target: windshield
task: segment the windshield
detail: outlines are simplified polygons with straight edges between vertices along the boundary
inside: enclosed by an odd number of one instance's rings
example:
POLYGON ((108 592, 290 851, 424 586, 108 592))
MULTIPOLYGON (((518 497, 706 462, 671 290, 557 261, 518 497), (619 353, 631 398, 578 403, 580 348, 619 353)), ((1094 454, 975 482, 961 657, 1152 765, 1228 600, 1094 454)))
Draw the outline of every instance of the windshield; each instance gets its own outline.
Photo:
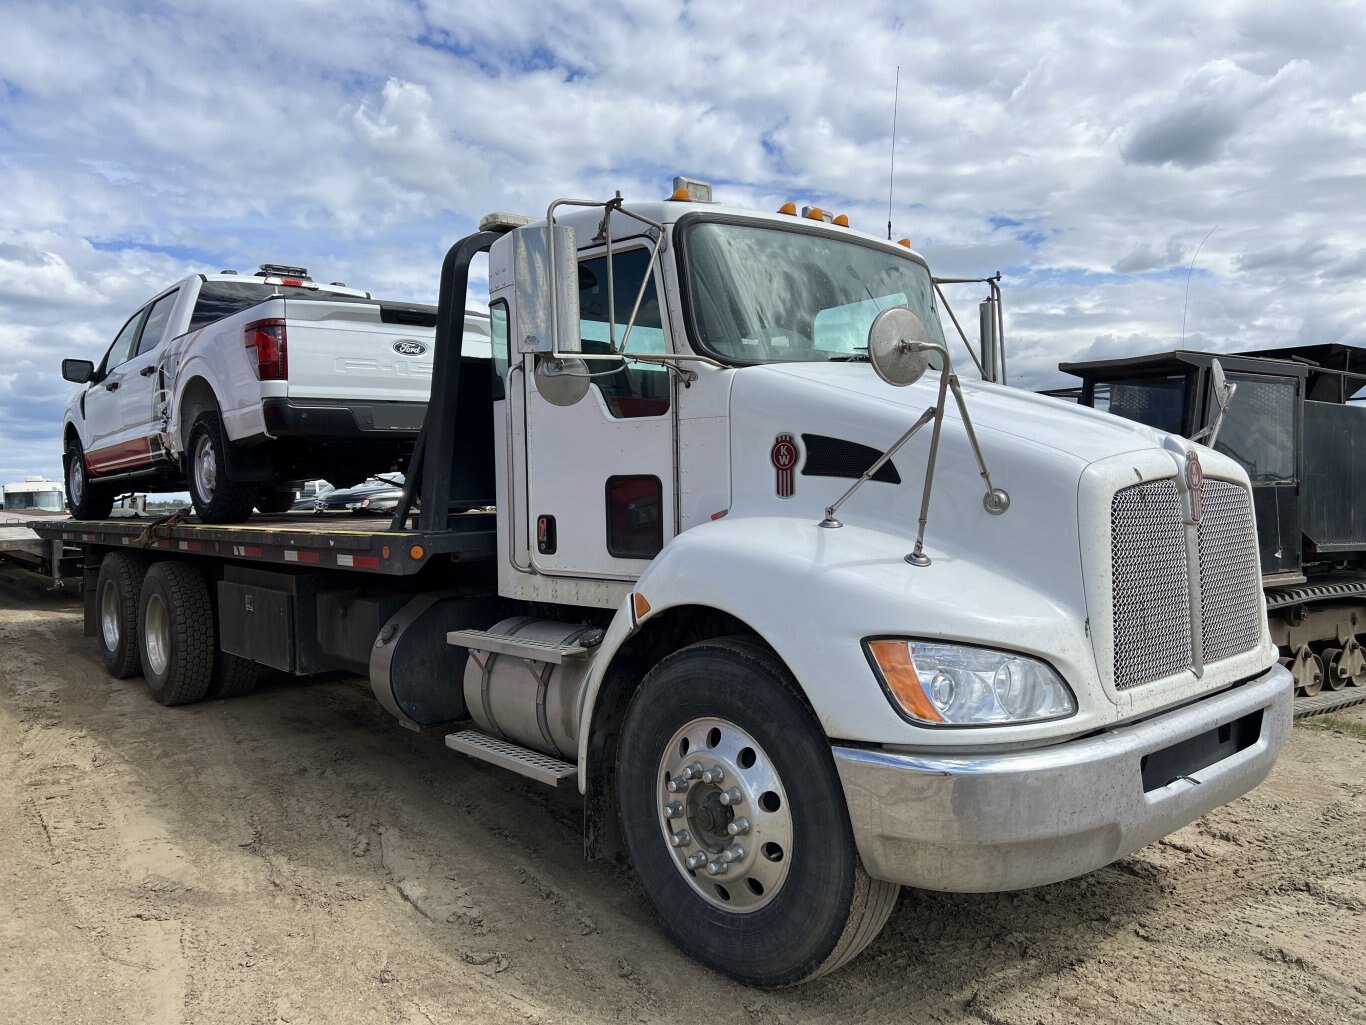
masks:
POLYGON ((1095 382, 1093 407, 1173 434, 1184 434, 1188 380, 1186 374, 1174 374, 1162 377, 1146 377, 1095 382))
POLYGON ((922 318, 935 342, 945 344, 929 271, 915 259, 876 247, 812 232, 704 220, 685 225, 680 242, 685 256, 687 294, 697 340, 704 350, 727 362, 815 362, 866 358, 869 326, 880 311, 895 306, 907 306, 922 318))

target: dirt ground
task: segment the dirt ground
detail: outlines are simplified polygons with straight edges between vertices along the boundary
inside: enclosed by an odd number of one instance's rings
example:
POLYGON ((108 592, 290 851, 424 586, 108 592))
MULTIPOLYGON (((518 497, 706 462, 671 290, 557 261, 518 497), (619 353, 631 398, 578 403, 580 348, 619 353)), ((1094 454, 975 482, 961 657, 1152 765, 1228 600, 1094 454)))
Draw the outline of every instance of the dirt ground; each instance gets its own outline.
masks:
POLYGON ((274 684, 248 697, 167 710, 150 701, 140 680, 116 682, 105 676, 93 641, 83 638, 75 595, 48 592, 38 577, 0 567, 0 1023, 419 1023, 786 1022, 1189 1023, 1366 1022, 1366 712, 1359 706, 1322 725, 1299 725, 1273 777, 1253 794, 1115 865, 1074 881, 1016 894, 959 896, 907 891, 884 934, 851 967, 805 987, 773 994, 747 990, 688 961, 660 934, 627 868, 582 860, 577 799, 468 760, 393 723, 358 679, 274 684))

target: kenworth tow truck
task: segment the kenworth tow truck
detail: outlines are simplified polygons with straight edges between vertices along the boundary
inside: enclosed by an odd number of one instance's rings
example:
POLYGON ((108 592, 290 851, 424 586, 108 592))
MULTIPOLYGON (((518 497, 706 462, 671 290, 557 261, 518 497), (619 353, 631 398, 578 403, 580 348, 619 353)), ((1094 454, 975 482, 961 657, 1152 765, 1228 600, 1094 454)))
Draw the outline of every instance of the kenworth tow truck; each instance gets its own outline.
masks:
POLYGON ((40 528, 42 535, 85 547, 85 621, 114 677, 144 676, 154 698, 169 705, 244 692, 262 665, 302 676, 338 668, 367 675, 377 698, 405 726, 444 733, 448 747, 547 783, 580 788, 588 855, 625 849, 666 931, 691 956, 752 986, 792 985, 846 964, 881 931, 903 886, 986 892, 1042 885, 1099 868, 1248 791, 1267 775, 1291 728, 1291 688, 1264 619, 1248 476, 1234 460, 1167 433, 988 382, 959 382, 944 340, 934 279, 920 255, 812 210, 754 214, 714 204, 701 184, 681 180, 667 202, 556 200, 541 219, 492 214, 448 252, 442 271, 432 394, 399 507, 385 530, 288 515, 247 524, 80 522, 40 528), (492 360, 461 354, 469 266, 487 253, 492 360))

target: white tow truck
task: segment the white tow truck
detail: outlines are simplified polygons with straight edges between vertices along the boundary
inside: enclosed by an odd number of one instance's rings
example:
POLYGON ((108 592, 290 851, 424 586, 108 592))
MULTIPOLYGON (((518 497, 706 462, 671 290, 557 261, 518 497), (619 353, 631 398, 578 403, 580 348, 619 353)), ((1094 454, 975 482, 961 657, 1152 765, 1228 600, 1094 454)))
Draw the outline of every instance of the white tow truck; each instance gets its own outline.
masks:
POLYGON ((114 676, 142 675, 164 704, 244 692, 260 664, 302 675, 340 667, 367 674, 377 697, 405 726, 443 733, 450 748, 583 795, 587 853, 625 848, 666 931, 692 956, 753 986, 793 985, 846 964, 880 932, 903 886, 975 892, 1031 887, 1095 870, 1245 793, 1268 774, 1291 727, 1291 686, 1266 629, 1247 476, 1234 461, 1177 437, 991 383, 960 383, 949 362, 934 279, 918 254, 821 216, 730 210, 685 179, 667 202, 557 200, 540 220, 493 214, 449 251, 442 273, 432 401, 389 529, 340 529, 302 518, 246 525, 78 523, 40 531, 85 548, 86 620, 114 676), (492 361, 462 356, 459 328, 472 258, 487 252, 492 361))

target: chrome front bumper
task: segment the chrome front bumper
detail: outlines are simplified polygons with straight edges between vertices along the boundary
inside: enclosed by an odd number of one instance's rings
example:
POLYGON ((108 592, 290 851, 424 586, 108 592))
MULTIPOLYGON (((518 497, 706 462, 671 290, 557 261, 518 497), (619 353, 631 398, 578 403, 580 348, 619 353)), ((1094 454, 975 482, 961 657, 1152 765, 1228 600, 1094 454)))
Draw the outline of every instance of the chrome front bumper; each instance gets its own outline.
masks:
POLYGON ((1293 719, 1291 675, 1279 664, 1248 683, 1137 724, 1042 749, 988 756, 912 754, 840 747, 834 749, 859 853, 873 877, 922 888, 964 892, 1012 890, 1059 881, 1097 869, 1162 837, 1252 789, 1267 776, 1289 734, 1293 719), (1260 733, 1242 750, 1145 792, 1143 759, 1261 712, 1260 733))

